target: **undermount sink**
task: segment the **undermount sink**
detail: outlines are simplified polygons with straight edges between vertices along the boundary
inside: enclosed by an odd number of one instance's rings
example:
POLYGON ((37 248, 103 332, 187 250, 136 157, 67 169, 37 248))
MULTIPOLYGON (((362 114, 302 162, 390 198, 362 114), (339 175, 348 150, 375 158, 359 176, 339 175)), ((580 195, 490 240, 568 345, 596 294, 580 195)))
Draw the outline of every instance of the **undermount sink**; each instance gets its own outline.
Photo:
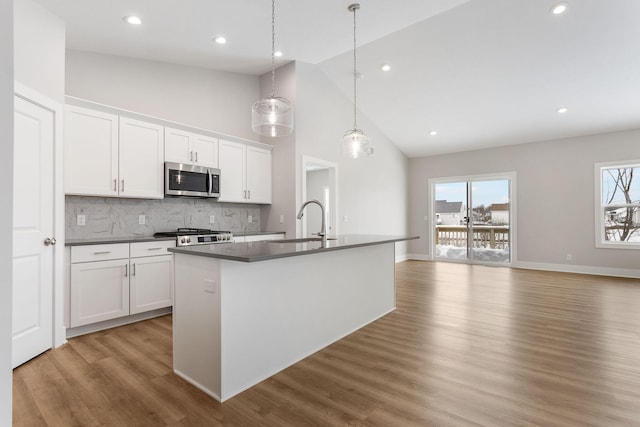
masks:
MULTIPOLYGON (((321 242, 323 238, 317 237, 311 237, 309 238, 301 238, 289 239, 273 240, 269 240, 265 242, 274 243, 298 243, 317 242, 321 242)), ((335 238, 327 238, 328 241, 334 240, 338 240, 335 238)))

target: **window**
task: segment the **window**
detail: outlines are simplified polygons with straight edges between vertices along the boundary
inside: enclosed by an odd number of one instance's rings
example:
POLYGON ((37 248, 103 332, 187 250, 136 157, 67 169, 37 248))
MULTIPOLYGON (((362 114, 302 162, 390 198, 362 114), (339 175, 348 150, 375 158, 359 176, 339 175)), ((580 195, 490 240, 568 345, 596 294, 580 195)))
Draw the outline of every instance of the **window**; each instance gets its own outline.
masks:
POLYGON ((640 160, 630 162, 600 163, 595 165, 596 183, 596 247, 629 248, 640 249, 640 160))

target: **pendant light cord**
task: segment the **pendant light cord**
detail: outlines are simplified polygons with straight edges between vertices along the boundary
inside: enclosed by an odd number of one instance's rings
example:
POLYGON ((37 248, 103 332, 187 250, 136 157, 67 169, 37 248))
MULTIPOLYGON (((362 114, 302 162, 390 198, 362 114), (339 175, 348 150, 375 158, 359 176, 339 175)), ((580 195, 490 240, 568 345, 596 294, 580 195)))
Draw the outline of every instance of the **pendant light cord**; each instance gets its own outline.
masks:
POLYGON ((272 53, 271 57, 272 73, 271 97, 271 98, 275 98, 275 0, 272 0, 272 22, 271 20, 272 28, 272 53))
POLYGON ((354 45, 353 54, 353 70, 354 92, 354 129, 357 129, 357 107, 356 109, 357 101, 357 79, 356 75, 357 71, 356 45, 356 12, 359 8, 359 4, 354 4, 350 7, 353 11, 353 29, 354 27, 353 34, 354 45))

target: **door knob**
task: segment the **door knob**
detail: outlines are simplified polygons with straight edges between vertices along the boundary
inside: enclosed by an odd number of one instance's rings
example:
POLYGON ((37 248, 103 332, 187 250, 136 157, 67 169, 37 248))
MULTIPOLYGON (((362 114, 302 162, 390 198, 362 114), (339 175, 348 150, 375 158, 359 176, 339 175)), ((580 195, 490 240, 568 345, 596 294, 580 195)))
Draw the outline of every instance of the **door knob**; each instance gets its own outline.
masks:
POLYGON ((53 247, 56 243, 56 239, 54 238, 46 238, 44 241, 44 245, 47 246, 52 245, 53 247))

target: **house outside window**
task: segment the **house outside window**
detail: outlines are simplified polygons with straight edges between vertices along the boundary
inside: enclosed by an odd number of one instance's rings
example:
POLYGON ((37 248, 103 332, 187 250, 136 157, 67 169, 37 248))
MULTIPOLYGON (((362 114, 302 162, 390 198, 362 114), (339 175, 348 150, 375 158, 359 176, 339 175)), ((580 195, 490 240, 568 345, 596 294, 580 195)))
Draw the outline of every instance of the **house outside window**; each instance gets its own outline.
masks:
POLYGON ((595 167, 596 187, 596 247, 605 248, 615 248, 640 249, 640 160, 627 162, 597 163, 595 167))

